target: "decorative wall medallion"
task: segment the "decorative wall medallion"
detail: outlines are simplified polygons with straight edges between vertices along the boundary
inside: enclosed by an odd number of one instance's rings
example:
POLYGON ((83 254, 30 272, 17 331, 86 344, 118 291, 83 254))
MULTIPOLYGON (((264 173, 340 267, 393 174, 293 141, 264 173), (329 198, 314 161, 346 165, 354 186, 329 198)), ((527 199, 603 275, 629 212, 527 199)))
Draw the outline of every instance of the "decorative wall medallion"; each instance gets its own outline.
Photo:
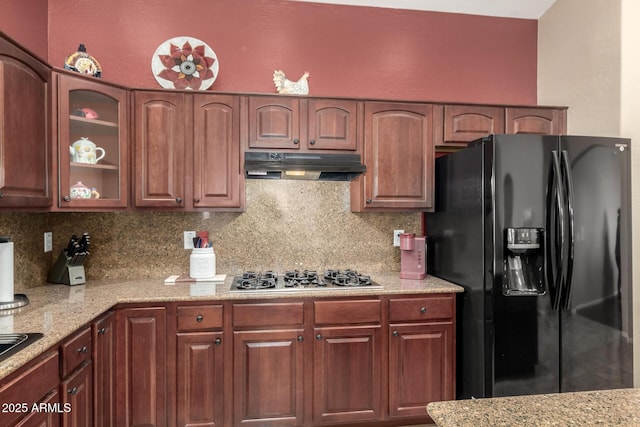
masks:
POLYGON ((156 50, 152 58, 151 67, 155 80, 164 88, 177 89, 205 90, 212 86, 218 74, 219 66, 216 54, 207 44, 196 38, 182 36, 170 39, 161 44, 156 50))

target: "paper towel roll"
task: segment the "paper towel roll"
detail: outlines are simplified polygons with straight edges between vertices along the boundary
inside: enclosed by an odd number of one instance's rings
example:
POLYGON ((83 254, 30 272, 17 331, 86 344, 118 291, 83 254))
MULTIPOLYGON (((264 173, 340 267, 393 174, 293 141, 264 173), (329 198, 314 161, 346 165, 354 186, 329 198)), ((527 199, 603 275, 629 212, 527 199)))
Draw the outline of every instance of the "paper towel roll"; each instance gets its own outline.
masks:
POLYGON ((13 242, 7 242, 5 243, 0 243, 0 303, 13 302, 14 300, 14 265, 13 242))

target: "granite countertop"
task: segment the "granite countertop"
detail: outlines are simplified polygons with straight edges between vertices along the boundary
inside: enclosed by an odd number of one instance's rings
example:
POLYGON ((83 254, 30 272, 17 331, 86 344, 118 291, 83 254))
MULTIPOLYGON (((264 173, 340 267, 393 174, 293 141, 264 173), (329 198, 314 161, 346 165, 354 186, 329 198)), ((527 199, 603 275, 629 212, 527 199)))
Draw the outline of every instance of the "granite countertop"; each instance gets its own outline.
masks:
POLYGON ((439 427, 460 426, 488 427, 505 426, 582 426, 593 425, 616 426, 640 426, 640 389, 619 389, 615 390, 592 391, 481 399, 438 402, 429 403, 427 407, 428 414, 439 427))
POLYGON ((233 277, 228 275, 224 282, 212 283, 201 282, 165 285, 163 279, 142 279, 123 281, 92 281, 85 285, 73 286, 48 284, 44 286, 29 289, 25 292, 30 301, 28 306, 13 311, 9 314, 0 314, 0 333, 43 333, 44 337, 8 358, 0 362, 0 380, 19 368, 117 304, 122 303, 135 303, 210 300, 238 300, 286 298, 352 296, 462 292, 463 288, 433 276, 428 276, 423 280, 408 280, 399 278, 399 273, 389 273, 371 274, 371 278, 383 287, 383 289, 354 288, 337 290, 303 290, 299 292, 261 292, 233 293, 229 292, 233 277))

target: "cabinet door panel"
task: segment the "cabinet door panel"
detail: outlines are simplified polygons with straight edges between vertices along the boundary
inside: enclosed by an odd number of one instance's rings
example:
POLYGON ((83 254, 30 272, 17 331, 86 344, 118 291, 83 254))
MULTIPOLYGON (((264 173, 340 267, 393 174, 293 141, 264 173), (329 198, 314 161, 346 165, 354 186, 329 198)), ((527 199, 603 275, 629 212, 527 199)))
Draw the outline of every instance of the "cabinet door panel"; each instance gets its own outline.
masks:
POLYGON ((448 105, 444 107, 444 145, 465 145, 469 142, 474 140, 495 133, 504 133, 505 129, 504 120, 504 108, 500 107, 480 106, 448 105))
POLYGON ((372 208, 411 209, 431 209, 433 205, 433 178, 434 158, 432 105, 419 104, 383 103, 371 102, 365 104, 365 163, 368 171, 359 179, 364 179, 364 209, 372 208))
POLYGON ((92 325, 93 345, 93 355, 94 413, 95 427, 115 427, 115 369, 116 365, 115 356, 115 317, 113 313, 108 313, 92 325))
POLYGON ((138 207, 183 207, 185 194, 185 103, 183 94, 174 93, 170 94, 166 93, 159 94, 142 92, 136 92, 135 97, 135 154, 136 158, 135 187, 136 191, 135 202, 138 207))
POLYGON ((423 416, 426 404, 433 401, 450 400, 455 398, 453 385, 454 381, 454 350, 453 327, 451 323, 434 324, 390 325, 389 332, 389 407, 391 417, 423 416))
POLYGON ((381 331, 379 327, 356 327, 338 328, 316 328, 314 332, 316 336, 314 354, 314 397, 313 406, 315 424, 377 420, 382 417, 382 408, 381 393, 382 383, 381 356, 381 331))
POLYGON ((222 333, 187 333, 177 335, 177 426, 222 426, 223 420, 224 388, 223 377, 223 368, 222 333))
POLYGON ((49 92, 50 73, 47 68, 7 41, 0 39, 0 171, 0 207, 47 207, 52 205, 52 197, 50 181, 51 168, 49 158, 50 131, 49 122, 50 107, 49 92))
POLYGON ((254 332, 234 332, 234 423, 259 426, 293 426, 302 425, 303 413, 303 343, 299 341, 303 335, 303 330, 274 330, 254 332))
POLYGON ((551 135, 558 134, 566 134, 566 129, 565 120, 566 110, 547 108, 526 108, 508 107, 505 114, 506 128, 506 133, 511 134, 525 133, 526 134, 547 134, 551 135))
POLYGON ((296 149, 300 149, 300 119, 299 100, 296 98, 276 97, 249 97, 249 148, 273 148, 296 149))
POLYGON ((333 150, 348 150, 355 151, 357 148, 357 101, 333 100, 309 99, 308 104, 308 149, 333 150))
POLYGON ((234 96, 212 95, 194 95, 194 133, 193 176, 194 188, 193 203, 194 207, 216 207, 241 208, 243 199, 240 192, 244 190, 243 181, 243 174, 240 169, 239 104, 239 98, 234 96))
POLYGON ((80 369, 73 374, 63 382, 61 384, 61 402, 63 406, 68 406, 71 410, 62 414, 62 425, 71 427, 82 426, 93 426, 93 403, 92 366, 89 361, 80 369))
MULTIPOLYGON (((15 427, 59 427, 61 422, 61 415, 55 411, 43 411, 39 412, 32 412, 15 425, 15 427)), ((42 402, 42 404, 48 405, 49 408, 60 405, 60 398, 56 389, 48 394, 42 402)))
POLYGON ((162 307, 119 309, 117 310, 116 373, 117 400, 116 407, 116 425, 128 427, 139 426, 166 426, 167 410, 167 353, 166 342, 167 338, 166 309, 162 307))

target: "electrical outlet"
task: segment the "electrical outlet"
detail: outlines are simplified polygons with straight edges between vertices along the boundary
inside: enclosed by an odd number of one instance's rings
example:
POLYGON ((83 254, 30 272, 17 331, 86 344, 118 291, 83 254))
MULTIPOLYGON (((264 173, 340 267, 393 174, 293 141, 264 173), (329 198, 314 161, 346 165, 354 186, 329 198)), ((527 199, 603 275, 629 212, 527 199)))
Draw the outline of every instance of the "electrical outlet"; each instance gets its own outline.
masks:
POLYGON ((51 252, 52 250, 52 232, 45 232, 44 235, 44 252, 51 252))
POLYGON ((404 230, 394 230, 393 237, 393 246, 395 247, 399 247, 400 245, 400 234, 404 233, 404 230))
POLYGON ((196 231, 184 231, 184 249, 192 249, 194 248, 193 244, 193 240, 196 236, 196 231))

